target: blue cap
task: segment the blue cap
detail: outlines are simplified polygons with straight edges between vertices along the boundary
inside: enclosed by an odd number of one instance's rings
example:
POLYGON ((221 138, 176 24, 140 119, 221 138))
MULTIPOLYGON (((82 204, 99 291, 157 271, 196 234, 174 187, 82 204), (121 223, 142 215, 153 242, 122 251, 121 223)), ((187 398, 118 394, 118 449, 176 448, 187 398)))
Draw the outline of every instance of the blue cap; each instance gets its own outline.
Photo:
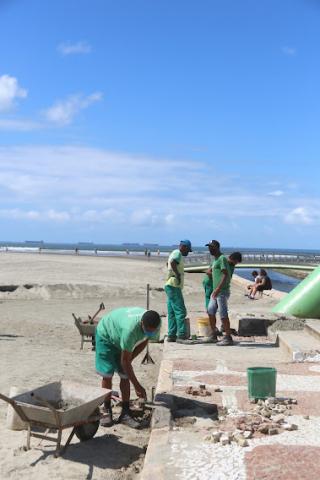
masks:
POLYGON ((184 246, 188 247, 189 251, 192 252, 192 246, 190 240, 181 240, 180 243, 180 245, 184 245, 184 246))

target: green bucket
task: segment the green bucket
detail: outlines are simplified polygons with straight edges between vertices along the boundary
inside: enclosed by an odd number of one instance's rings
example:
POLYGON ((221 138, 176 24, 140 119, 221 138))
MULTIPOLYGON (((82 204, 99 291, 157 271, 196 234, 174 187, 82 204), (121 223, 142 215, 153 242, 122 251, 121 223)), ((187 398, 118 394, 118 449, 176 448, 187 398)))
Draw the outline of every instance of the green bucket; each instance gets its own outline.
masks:
POLYGON ((248 386, 248 395, 250 399, 263 399, 276 396, 276 374, 277 372, 275 368, 257 367, 247 368, 248 386))

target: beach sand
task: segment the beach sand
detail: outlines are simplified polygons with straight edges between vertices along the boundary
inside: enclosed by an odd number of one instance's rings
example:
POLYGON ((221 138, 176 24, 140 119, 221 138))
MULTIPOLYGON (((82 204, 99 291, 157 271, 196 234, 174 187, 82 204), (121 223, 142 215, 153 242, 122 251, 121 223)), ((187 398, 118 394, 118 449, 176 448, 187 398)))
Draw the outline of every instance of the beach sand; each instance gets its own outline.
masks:
MULTIPOLYGON (((161 262, 144 259, 70 256, 37 254, 24 254, 3 252, 1 256, 0 287, 0 393, 8 394, 12 385, 26 391, 60 379, 80 382, 89 386, 100 386, 100 379, 94 370, 94 355, 89 342, 80 351, 80 336, 75 327, 72 315, 93 314, 103 300, 107 310, 123 306, 146 306, 146 284, 151 284, 150 307, 162 315, 166 314, 166 301, 163 289, 165 273, 165 259, 161 262)), ((100 427, 94 439, 81 443, 75 438, 62 458, 55 459, 52 454, 55 445, 44 440, 32 439, 32 450, 25 452, 21 447, 25 444, 26 432, 8 430, 5 425, 7 404, 0 401, 0 476, 11 480, 24 479, 40 480, 45 479, 125 479, 136 478, 142 467, 150 430, 135 431, 120 425, 107 429, 100 427)), ((204 302, 201 282, 203 274, 186 274, 184 295, 190 316, 194 318, 204 315, 204 302)), ((151 344, 149 349, 156 365, 140 365, 144 353, 135 360, 135 370, 151 399, 151 388, 156 385, 162 350, 162 344, 151 344)), ((239 311, 250 311, 252 304, 264 306, 264 299, 250 303, 243 295, 243 287, 234 286, 231 305, 234 318, 239 311)), ((113 389, 118 390, 118 379, 116 375, 113 389)))

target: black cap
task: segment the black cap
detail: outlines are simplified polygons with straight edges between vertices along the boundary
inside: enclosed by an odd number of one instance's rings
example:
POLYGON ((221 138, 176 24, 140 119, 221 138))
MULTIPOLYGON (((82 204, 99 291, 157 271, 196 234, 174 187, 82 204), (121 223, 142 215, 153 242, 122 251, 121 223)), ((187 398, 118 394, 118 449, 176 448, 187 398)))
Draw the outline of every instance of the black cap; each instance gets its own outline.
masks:
POLYGON ((210 242, 205 245, 206 246, 211 246, 216 248, 220 248, 220 243, 216 240, 211 240, 210 242))

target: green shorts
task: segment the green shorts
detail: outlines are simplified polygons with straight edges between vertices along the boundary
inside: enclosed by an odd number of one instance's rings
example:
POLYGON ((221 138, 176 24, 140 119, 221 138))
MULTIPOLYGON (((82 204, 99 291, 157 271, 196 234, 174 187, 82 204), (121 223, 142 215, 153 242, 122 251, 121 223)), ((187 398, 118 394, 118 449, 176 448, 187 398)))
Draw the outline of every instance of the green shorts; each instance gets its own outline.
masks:
POLYGON ((121 378, 128 379, 127 375, 123 371, 121 364, 121 351, 110 344, 100 337, 96 330, 96 355, 95 360, 96 370, 98 374, 105 378, 109 378, 113 376, 116 371, 121 378))

